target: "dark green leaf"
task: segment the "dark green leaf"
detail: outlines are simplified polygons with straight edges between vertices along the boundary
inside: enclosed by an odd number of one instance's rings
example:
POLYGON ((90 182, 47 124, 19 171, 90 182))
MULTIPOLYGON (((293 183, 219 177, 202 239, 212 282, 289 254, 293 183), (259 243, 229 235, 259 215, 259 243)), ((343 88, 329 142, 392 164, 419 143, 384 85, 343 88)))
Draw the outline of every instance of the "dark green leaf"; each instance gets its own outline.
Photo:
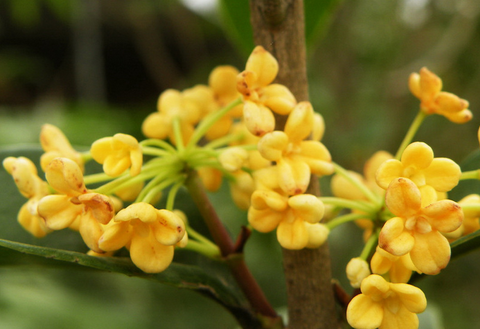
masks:
POLYGON ((451 253, 452 251, 451 257, 454 258, 465 254, 476 249, 480 249, 480 231, 476 231, 457 240, 451 243, 451 253))
POLYGON ((250 21, 250 15, 249 0, 220 0, 219 5, 222 22, 229 37, 232 39, 233 43, 237 45, 239 49, 247 55, 254 49, 253 33, 250 21))
POLYGON ((325 33, 332 19, 334 13, 337 8, 342 1, 343 0, 304 0, 305 16, 305 24, 306 40, 307 48, 312 48, 315 44, 325 33))

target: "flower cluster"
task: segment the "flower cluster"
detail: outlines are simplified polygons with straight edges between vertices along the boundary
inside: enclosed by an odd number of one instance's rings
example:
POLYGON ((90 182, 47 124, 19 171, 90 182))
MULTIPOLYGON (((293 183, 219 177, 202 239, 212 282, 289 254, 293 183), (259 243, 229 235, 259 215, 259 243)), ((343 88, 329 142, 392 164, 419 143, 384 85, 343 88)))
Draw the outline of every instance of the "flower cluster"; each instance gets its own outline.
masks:
POLYGON ((235 248, 226 230, 207 204, 202 215, 215 243, 195 231, 182 212, 174 207, 178 190, 186 186, 197 203, 208 202, 203 189, 214 192, 220 188, 224 179, 228 182, 233 202, 240 208, 248 211, 244 225, 263 233, 275 231, 279 244, 286 249, 318 248, 326 241, 331 230, 342 224, 353 221, 364 230, 365 248, 347 264, 346 274, 353 288, 361 288, 346 307, 347 322, 354 328, 418 328, 417 314, 426 309, 426 298, 421 290, 408 283, 413 273, 436 275, 449 264, 451 253, 449 242, 480 229, 480 195, 471 194, 456 202, 446 196, 462 179, 479 178, 478 171, 464 173, 452 159, 435 157, 432 148, 424 142, 412 142, 414 134, 427 115, 439 114, 456 123, 464 123, 472 118, 467 101, 443 91, 441 79, 425 68, 410 76, 409 85, 413 94, 420 99, 420 111, 395 156, 383 151, 376 152, 365 164, 363 175, 347 170, 332 162, 330 153, 321 141, 325 128, 322 116, 306 101, 298 101, 286 86, 274 82, 280 68, 276 59, 260 45, 252 52, 242 73, 228 65, 214 68, 207 82, 182 91, 169 89, 160 94, 156 110, 143 121, 142 130, 147 139, 140 141, 129 135, 120 133, 94 141, 88 152, 77 152, 58 128, 47 124, 41 129, 40 140, 45 152, 39 160, 46 179, 40 178, 36 167, 29 159, 8 157, 2 163, 13 178, 21 194, 28 199, 18 214, 19 223, 37 238, 67 228, 77 231, 94 256, 112 256, 118 249, 127 248, 133 263, 144 272, 157 273, 165 270, 172 263, 176 247, 195 251, 211 258, 227 260, 229 255, 242 249, 245 238, 241 237, 235 248), (315 179, 333 174, 331 185, 332 197, 316 195, 310 190, 315 179), (86 165, 91 159, 102 165, 103 172, 90 174, 86 165))

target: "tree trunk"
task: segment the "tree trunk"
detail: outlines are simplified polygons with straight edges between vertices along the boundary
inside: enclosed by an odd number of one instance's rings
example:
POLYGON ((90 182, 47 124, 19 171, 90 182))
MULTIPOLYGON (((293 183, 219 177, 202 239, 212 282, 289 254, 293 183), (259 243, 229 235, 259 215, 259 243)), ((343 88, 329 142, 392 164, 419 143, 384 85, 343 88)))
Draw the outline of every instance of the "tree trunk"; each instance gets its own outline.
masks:
MULTIPOLYGON (((306 68, 306 59, 303 0, 250 0, 251 19, 255 43, 262 46, 271 53, 279 61, 279 73, 275 82, 288 86, 298 101, 309 101, 306 68)), ((284 269, 286 280, 289 315, 289 329, 333 329, 340 328, 340 322, 337 314, 331 280, 331 269, 328 245, 326 244, 317 249, 306 249, 298 251, 283 250, 284 269)), ((308 192, 319 196, 318 180, 312 176, 312 182, 308 192)), ((277 129, 282 129, 287 117, 277 117, 277 129)))

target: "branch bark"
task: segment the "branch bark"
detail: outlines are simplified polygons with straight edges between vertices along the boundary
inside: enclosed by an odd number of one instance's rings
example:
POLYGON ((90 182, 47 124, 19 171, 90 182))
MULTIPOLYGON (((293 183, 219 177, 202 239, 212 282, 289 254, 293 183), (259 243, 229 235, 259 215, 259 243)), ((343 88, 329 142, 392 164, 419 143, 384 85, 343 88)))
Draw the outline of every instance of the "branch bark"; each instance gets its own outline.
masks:
MULTIPOLYGON (((303 0, 250 0, 251 18, 255 43, 262 46, 271 53, 279 61, 279 73, 275 82, 288 86, 298 101, 309 101, 306 67, 306 56, 303 0)), ((326 244, 316 250, 306 249, 298 251, 283 250, 284 269, 286 280, 289 315, 289 329, 333 329, 340 328, 340 321, 336 311, 335 300, 331 280, 331 266, 328 245, 326 244)), ((318 180, 313 176, 308 193, 319 195, 318 180)), ((277 129, 282 129, 287 117, 277 117, 277 129)))

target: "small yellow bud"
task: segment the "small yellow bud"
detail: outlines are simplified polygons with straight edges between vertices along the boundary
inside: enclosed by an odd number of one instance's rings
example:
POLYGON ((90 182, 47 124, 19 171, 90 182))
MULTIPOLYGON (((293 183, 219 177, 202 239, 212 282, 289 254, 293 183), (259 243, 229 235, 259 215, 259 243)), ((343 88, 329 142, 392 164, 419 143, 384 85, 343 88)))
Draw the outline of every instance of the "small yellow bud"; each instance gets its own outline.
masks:
POLYGON ((241 169, 245 164, 248 158, 248 153, 245 149, 238 147, 233 147, 226 150, 219 155, 219 159, 220 163, 227 171, 231 172, 235 172, 241 169))
POLYGON ((347 265, 346 270, 347 278, 349 279, 350 283, 353 288, 359 288, 363 279, 370 275, 370 269, 368 263, 364 260, 360 258, 352 258, 347 265))

